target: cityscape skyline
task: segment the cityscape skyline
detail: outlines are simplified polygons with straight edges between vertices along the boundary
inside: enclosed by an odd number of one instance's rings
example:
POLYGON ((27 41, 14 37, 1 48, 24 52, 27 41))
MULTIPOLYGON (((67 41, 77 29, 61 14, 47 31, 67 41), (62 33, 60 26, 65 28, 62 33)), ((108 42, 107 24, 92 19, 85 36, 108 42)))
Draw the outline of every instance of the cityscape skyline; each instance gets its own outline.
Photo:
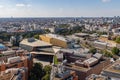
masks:
POLYGON ((12 17, 10 16, 17 17, 108 17, 119 16, 120 12, 119 7, 120 7, 119 3, 120 1, 118 0, 0 0, 1 1, 0 4, 0 17, 12 17))
POLYGON ((119 4, 120 0, 80 0, 0 0, 0 80, 120 80, 120 9, 119 11, 120 6, 119 4))

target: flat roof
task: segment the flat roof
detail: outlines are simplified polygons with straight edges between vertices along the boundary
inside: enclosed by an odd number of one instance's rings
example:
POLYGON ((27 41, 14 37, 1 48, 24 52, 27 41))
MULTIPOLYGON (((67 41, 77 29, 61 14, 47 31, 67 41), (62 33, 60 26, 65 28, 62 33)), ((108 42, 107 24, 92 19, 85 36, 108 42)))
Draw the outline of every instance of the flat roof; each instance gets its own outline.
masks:
POLYGON ((60 40, 68 42, 66 41, 68 40, 64 37, 56 34, 44 34, 47 36, 51 38, 55 38, 60 40))
POLYGON ((85 62, 90 64, 98 60, 99 59, 97 59, 93 57, 90 58, 84 61, 85 62))
POLYGON ((101 35, 101 37, 105 37, 108 38, 110 36, 106 35, 101 35))
POLYGON ((5 56, 15 54, 15 51, 13 50, 7 50, 9 51, 4 51, 1 53, 5 56))
POLYGON ((92 68, 87 68, 79 66, 77 66, 74 64, 69 64, 69 66, 65 66, 65 67, 73 70, 73 69, 79 71, 86 72, 92 68))
POLYGON ((103 45, 107 45, 108 43, 100 41, 95 41, 93 42, 99 44, 103 45))
POLYGON ((28 39, 24 39, 19 43, 22 44, 34 47, 47 46, 52 46, 52 44, 39 40, 35 39, 35 41, 31 42, 28 41, 28 39))
POLYGON ((117 61, 112 65, 108 67, 103 71, 105 71, 113 73, 116 73, 120 75, 120 69, 115 69, 114 66, 117 66, 115 65, 120 64, 120 60, 117 61))
POLYGON ((88 76, 86 80, 106 80, 107 78, 103 76, 99 75, 91 74, 93 75, 88 76))
POLYGON ((46 55, 56 55, 54 53, 42 52, 33 52, 35 51, 29 53, 33 54, 37 54, 46 55))
POLYGON ((89 34, 85 33, 75 33, 75 35, 84 36, 89 36, 89 34))
POLYGON ((5 45, 4 45, 0 43, 0 50, 6 49, 5 45))
POLYGON ((66 70, 70 72, 68 74, 65 74, 64 72, 60 75, 63 75, 63 78, 58 77, 54 77, 54 79, 52 80, 63 80, 69 77, 70 76, 74 76, 72 74, 76 73, 74 72, 76 71, 66 70))

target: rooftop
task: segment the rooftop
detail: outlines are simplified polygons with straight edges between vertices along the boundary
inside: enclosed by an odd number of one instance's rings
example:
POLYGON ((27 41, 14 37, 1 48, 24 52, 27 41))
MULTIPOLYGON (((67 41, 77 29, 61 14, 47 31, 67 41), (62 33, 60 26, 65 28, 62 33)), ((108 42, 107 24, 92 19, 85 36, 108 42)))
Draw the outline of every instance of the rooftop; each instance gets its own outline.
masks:
POLYGON ((47 34, 45 35, 51 38, 54 38, 59 39, 63 41, 67 41, 67 39, 62 36, 54 34, 47 34))
POLYGON ((108 37, 108 35, 101 35, 101 37, 109 38, 108 37))
POLYGON ((107 45, 108 43, 100 41, 95 41, 93 42, 99 44, 103 45, 107 45))
POLYGON ((85 79, 88 80, 106 80, 106 77, 99 75, 98 75, 93 74, 89 76, 85 79))
POLYGON ((73 76, 71 75, 75 73, 74 71, 69 71, 69 70, 65 72, 60 74, 62 76, 60 77, 54 77, 54 79, 52 80, 62 80, 68 78, 69 76, 73 76))
POLYGON ((80 36, 89 36, 89 34, 85 33, 75 33, 75 35, 80 36))
POLYGON ((87 68, 75 65, 76 64, 67 64, 66 68, 73 68, 71 69, 74 70, 72 69, 76 70, 86 72, 92 68, 87 68), (67 66, 68 66, 69 67, 67 67, 67 66))
POLYGON ((22 79, 22 75, 21 77, 22 73, 25 73, 27 69, 23 67, 21 68, 14 68, 8 69, 5 71, 0 72, 0 80, 19 80, 20 79, 21 80, 22 79))
POLYGON ((15 54, 15 51, 11 50, 7 51, 3 51, 2 53, 5 57, 6 56, 10 55, 15 54))
POLYGON ((105 71, 118 74, 120 75, 120 66, 118 66, 119 68, 117 70, 117 65, 120 65, 120 60, 117 61, 112 65, 108 67, 103 71, 105 71))
POLYGON ((35 40, 31 42, 27 39, 25 39, 21 41, 20 44, 29 45, 27 46, 38 47, 47 46, 51 46, 53 45, 46 42, 40 40, 34 39, 35 40))
POLYGON ((0 50, 5 50, 6 48, 4 45, 0 43, 0 50))
POLYGON ((92 57, 88 59, 83 62, 90 64, 98 60, 99 59, 97 59, 93 57, 92 57))
POLYGON ((29 52, 32 54, 37 54, 48 55, 56 55, 54 53, 44 52, 29 52))

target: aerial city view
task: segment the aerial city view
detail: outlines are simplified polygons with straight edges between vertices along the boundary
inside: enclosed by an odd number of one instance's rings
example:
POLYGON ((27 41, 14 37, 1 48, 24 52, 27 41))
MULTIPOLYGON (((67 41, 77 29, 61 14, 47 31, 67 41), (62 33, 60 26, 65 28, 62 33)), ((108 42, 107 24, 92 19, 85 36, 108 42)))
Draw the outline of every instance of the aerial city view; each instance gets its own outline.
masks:
POLYGON ((120 80, 120 0, 0 0, 0 80, 120 80))

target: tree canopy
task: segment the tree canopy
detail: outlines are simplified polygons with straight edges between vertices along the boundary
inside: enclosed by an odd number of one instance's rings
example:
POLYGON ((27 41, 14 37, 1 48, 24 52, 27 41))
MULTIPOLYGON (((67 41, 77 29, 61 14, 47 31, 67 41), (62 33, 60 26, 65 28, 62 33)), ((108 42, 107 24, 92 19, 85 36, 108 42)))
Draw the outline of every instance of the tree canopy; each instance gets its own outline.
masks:
POLYGON ((50 75, 52 67, 49 65, 47 65, 43 67, 44 66, 40 63, 35 63, 31 71, 30 72, 29 80, 50 80, 50 75))
POLYGON ((91 48, 90 48, 89 52, 95 54, 97 51, 97 49, 93 47, 91 48))
POLYGON ((111 48, 113 49, 111 50, 113 54, 114 54, 118 55, 120 51, 117 47, 113 47, 115 48, 111 48))
POLYGON ((115 42, 120 44, 120 36, 116 38, 115 42))
POLYGON ((39 34, 37 34, 35 35, 34 36, 35 39, 39 39, 39 34))

